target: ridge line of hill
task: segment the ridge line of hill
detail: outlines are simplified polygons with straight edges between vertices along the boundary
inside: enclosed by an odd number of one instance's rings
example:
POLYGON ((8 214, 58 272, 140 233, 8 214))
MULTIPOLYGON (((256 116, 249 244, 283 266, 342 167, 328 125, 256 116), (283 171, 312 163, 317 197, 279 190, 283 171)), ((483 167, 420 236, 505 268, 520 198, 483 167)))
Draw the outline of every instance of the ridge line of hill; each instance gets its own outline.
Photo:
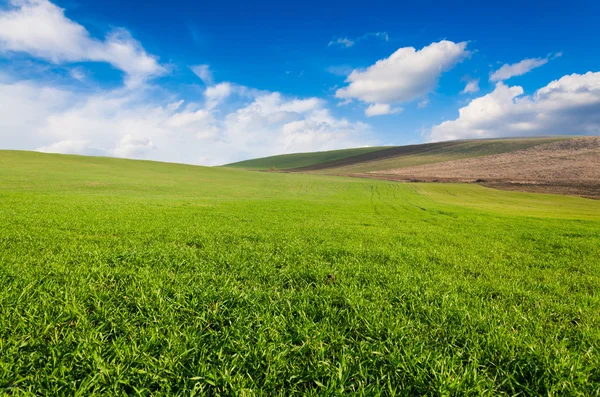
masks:
POLYGON ((340 167, 373 161, 383 160, 403 155, 407 155, 419 153, 425 153, 442 148, 455 146, 466 141, 460 140, 455 141, 451 141, 401 146, 396 146, 358 155, 347 157, 341 159, 325 162, 303 167, 287 169, 284 171, 293 172, 297 172, 314 171, 340 167))
POLYGON ((397 146, 369 147, 305 153, 298 153, 257 158, 224 165, 224 167, 239 168, 250 170, 297 172, 336 173, 347 173, 366 172, 432 163, 436 163, 463 158, 476 157, 509 152, 556 141, 571 139, 571 137, 530 137, 508 138, 469 139, 397 146))

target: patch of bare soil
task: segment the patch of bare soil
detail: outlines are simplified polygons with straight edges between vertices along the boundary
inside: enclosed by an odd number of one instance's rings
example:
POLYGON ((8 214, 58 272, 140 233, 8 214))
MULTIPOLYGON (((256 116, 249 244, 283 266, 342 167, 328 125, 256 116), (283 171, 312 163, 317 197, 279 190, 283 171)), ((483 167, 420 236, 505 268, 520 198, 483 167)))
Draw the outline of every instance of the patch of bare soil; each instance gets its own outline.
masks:
POLYGON ((600 198, 600 137, 581 137, 536 146, 523 150, 489 156, 456 160, 405 168, 373 172, 356 176, 406 181, 451 182, 475 182, 499 189, 578 195, 587 197, 600 198))

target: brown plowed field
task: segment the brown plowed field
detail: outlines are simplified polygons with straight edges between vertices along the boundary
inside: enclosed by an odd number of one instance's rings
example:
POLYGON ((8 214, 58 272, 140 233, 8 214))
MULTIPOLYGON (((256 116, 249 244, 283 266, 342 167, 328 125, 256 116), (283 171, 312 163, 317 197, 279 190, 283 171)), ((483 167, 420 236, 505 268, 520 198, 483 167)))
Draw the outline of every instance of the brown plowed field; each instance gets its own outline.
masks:
POLYGON ((600 198, 600 137, 581 137, 536 146, 523 150, 481 157, 456 160, 433 164, 351 175, 383 179, 410 181, 463 182, 476 182, 501 189, 577 195, 596 198, 600 198))

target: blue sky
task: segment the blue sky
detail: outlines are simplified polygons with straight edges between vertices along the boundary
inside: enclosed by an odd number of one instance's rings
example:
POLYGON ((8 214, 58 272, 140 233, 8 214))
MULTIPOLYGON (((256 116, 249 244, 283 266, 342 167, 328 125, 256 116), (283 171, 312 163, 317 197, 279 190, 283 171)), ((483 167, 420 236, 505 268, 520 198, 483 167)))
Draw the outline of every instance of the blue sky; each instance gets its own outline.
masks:
POLYGON ((507 1, 490 5, 480 1, 442 2, 438 1, 357 3, 330 1, 294 3, 284 2, 244 2, 148 1, 0 0, 0 148, 141 158, 209 165, 274 154, 371 145, 403 144, 452 139, 562 134, 596 134, 600 133, 600 37, 596 30, 596 18, 600 13, 600 4, 592 1, 550 2, 507 1))

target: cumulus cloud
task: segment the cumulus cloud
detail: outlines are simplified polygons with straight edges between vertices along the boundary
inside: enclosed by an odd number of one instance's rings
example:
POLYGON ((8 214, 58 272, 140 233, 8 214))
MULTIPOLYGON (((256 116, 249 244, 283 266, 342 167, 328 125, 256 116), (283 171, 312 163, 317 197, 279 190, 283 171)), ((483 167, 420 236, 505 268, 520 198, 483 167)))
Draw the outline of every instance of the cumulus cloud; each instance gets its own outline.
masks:
POLYGON ((469 78, 465 79, 466 83, 465 87, 461 92, 461 94, 474 93, 478 92, 480 90, 479 85, 479 79, 472 79, 469 78))
POLYGON ((105 62, 126 73, 125 84, 120 88, 83 90, 75 81, 88 79, 83 69, 77 65, 65 68, 73 79, 69 82, 54 78, 52 68, 47 68, 42 77, 30 68, 23 71, 0 70, 0 148, 34 150, 47 152, 127 157, 197 164, 215 165, 253 157, 290 152, 336 149, 373 143, 369 138, 369 126, 333 116, 322 99, 287 97, 280 93, 262 91, 227 82, 216 83, 208 65, 197 65, 190 68, 207 84, 203 94, 188 102, 148 80, 165 72, 165 68, 123 29, 111 30, 104 40, 93 38, 83 26, 67 18, 62 9, 46 0, 9 0, 6 6, 0 9, 0 54, 10 57, 12 53, 21 52, 50 64, 78 63, 88 61, 105 62))
POLYGON ((347 86, 336 91, 336 97, 340 99, 354 98, 370 104, 387 104, 408 102, 423 97, 435 89, 441 75, 469 55, 466 42, 456 43, 449 41, 441 41, 417 50, 412 47, 400 48, 389 57, 381 60, 364 70, 355 70, 346 78, 347 86))
POLYGON ((550 60, 562 56, 562 53, 558 53, 552 54, 545 58, 534 58, 526 59, 514 64, 505 64, 497 70, 490 74, 490 81, 497 82, 507 80, 513 77, 523 75, 534 69, 544 65, 550 60))
POLYGON ((151 77, 165 73, 166 69, 158 63, 157 58, 146 53, 142 46, 125 29, 115 29, 108 33, 104 40, 93 39, 87 30, 81 25, 67 18, 61 8, 46 0, 9 0, 8 6, 0 9, 0 52, 23 52, 56 64, 74 62, 106 62, 125 73, 127 84, 131 86, 138 85, 151 77))
POLYGON ((509 86, 499 81, 493 92, 473 100, 466 106, 460 109, 458 118, 435 126, 429 131, 429 140, 434 141, 469 138, 482 138, 512 136, 555 135, 577 135, 600 134, 600 72, 589 72, 585 74, 572 74, 553 81, 530 96, 525 94, 521 86, 509 86))
POLYGON ((317 148, 323 150, 360 145, 358 142, 366 138, 365 134, 368 130, 368 126, 360 122, 353 122, 332 116, 322 100, 317 98, 299 99, 287 99, 278 93, 268 93, 256 97, 250 104, 229 114, 225 118, 223 128, 226 141, 230 141, 232 145, 239 144, 249 151, 266 155, 279 151, 286 153, 297 151, 313 150, 317 148), (266 153, 265 149, 269 149, 272 153, 266 153))
POLYGON ((34 81, 0 81, 0 148, 36 150, 48 152, 114 156, 197 164, 215 165, 252 157, 303 151, 323 150, 362 146, 373 142, 369 136, 369 128, 366 124, 335 117, 331 114, 324 101, 318 98, 290 98, 279 93, 254 90, 230 83, 221 83, 206 89, 204 101, 188 103, 151 85, 136 90, 122 89, 85 93, 34 81), (228 95, 239 95, 241 102, 227 101, 228 95))
POLYGON ((388 104, 371 104, 365 111, 365 115, 368 117, 398 113, 399 112, 403 110, 400 108, 393 108, 388 104))

